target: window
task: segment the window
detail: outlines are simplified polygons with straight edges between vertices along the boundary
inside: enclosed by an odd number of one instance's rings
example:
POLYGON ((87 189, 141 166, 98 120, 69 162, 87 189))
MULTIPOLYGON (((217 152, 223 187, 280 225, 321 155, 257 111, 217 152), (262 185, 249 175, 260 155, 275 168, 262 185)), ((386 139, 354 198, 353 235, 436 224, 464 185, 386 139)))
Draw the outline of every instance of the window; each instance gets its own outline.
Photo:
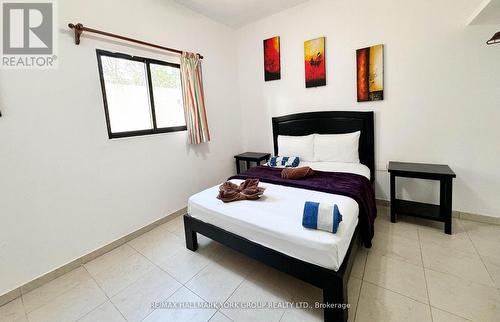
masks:
POLYGON ((184 115, 181 85, 180 65, 151 59, 97 50, 98 63, 109 138, 116 138, 187 130, 184 115))

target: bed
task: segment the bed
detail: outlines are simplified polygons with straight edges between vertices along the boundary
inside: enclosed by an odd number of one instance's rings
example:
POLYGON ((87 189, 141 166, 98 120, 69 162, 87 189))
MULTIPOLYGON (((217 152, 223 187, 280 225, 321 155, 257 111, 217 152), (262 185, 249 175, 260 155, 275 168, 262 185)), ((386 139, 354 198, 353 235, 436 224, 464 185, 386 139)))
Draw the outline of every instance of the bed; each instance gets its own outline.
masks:
MULTIPOLYGON (((207 189, 191 197, 188 204, 188 212, 184 217, 186 247, 195 252, 197 248, 197 232, 277 269, 323 289, 324 321, 348 321, 348 308, 339 304, 347 303, 347 284, 357 249, 361 246, 359 217, 361 204, 348 196, 301 188, 293 185, 284 185, 271 181, 261 180, 261 185, 267 189, 262 201, 242 201, 224 204, 215 198, 218 191, 218 186, 207 189), (338 204, 344 218, 337 234, 305 229, 300 225, 303 205, 308 200, 338 204)), ((278 155, 278 135, 301 136, 315 133, 322 134, 339 134, 360 131, 359 144, 359 164, 349 164, 301 163, 300 166, 309 165, 314 169, 352 173, 366 177, 371 183, 372 192, 375 175, 374 162, 374 135, 373 112, 351 112, 333 111, 304 113, 272 118, 274 151, 278 155)), ((244 179, 244 175, 240 177, 233 177, 231 181, 237 183, 244 179)))

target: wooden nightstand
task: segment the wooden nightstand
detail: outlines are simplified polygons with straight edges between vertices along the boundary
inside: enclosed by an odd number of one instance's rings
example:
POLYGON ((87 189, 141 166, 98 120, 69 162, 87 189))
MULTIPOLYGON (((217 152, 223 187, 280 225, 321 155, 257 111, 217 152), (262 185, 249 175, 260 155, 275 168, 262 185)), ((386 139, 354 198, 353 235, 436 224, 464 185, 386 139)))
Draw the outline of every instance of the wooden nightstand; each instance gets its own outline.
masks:
POLYGON ((255 162, 257 166, 261 164, 263 160, 264 161, 268 161, 270 159, 271 155, 268 153, 248 152, 233 156, 236 160, 236 169, 238 174, 241 172, 240 161, 245 161, 246 163, 246 167, 247 171, 250 168, 251 162, 255 162))
POLYGON ((389 162, 388 170, 390 174, 391 216, 391 222, 396 223, 396 214, 400 214, 407 215, 445 222, 445 234, 452 234, 452 179, 457 176, 448 165, 395 162, 389 162), (403 177, 424 179, 440 181, 440 203, 439 205, 396 199, 395 190, 396 192, 396 177, 403 177))

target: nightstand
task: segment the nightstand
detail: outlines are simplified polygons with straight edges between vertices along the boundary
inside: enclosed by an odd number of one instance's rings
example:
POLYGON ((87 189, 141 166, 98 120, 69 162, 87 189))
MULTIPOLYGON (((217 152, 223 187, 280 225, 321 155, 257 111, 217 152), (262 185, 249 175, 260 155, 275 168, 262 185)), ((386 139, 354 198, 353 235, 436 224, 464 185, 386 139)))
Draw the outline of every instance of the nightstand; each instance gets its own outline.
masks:
POLYGON ((388 171, 390 174, 390 190, 391 202, 390 206, 391 222, 396 223, 396 214, 407 215, 445 222, 445 234, 452 234, 452 179, 457 176, 448 165, 415 163, 397 162, 389 162, 388 171), (419 179, 436 180, 440 182, 440 204, 438 205, 397 199, 395 194, 396 188, 396 177, 418 178, 419 179))
POLYGON ((241 171, 240 162, 242 161, 246 162, 246 167, 247 171, 250 168, 251 162, 255 162, 257 166, 261 164, 263 161, 267 161, 270 159, 271 155, 268 153, 248 152, 233 156, 236 160, 236 167, 237 173, 238 175, 241 171))

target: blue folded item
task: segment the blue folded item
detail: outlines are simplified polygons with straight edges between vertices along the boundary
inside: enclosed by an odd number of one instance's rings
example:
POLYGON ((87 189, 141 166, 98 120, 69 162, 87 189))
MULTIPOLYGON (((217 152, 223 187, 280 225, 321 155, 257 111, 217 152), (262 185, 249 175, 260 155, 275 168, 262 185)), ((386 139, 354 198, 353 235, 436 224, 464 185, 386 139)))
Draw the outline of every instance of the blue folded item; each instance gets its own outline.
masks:
POLYGON ((271 157, 268 163, 268 166, 273 167, 296 167, 299 165, 300 161, 299 157, 292 157, 282 156, 284 157, 278 156, 274 156, 272 157, 271 157))
POLYGON ((322 230, 334 233, 336 233, 340 223, 342 220, 342 216, 339 211, 338 207, 335 203, 334 205, 316 202, 306 201, 304 206, 303 217, 302 225, 306 228, 322 230))

